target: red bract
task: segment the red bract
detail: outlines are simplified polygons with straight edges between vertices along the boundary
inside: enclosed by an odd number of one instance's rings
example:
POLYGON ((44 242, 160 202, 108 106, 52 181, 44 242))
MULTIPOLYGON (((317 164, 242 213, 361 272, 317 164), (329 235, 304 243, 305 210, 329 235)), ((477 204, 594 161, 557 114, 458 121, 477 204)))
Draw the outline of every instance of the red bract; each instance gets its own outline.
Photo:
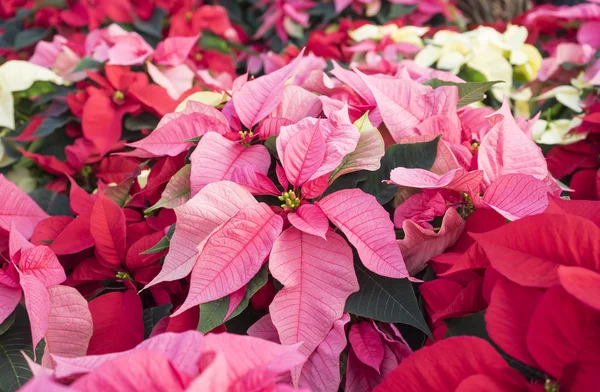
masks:
POLYGON ((377 392, 398 391, 476 391, 492 388, 496 391, 510 390, 515 391, 543 391, 543 385, 530 385, 524 377, 508 365, 489 343, 481 339, 473 337, 453 337, 422 349, 406 360, 402 364, 386 377, 381 385, 373 390, 377 392))
POLYGON ((106 79, 96 73, 88 73, 88 75, 99 87, 90 86, 86 90, 89 96, 83 108, 82 117, 83 135, 94 144, 101 155, 109 151, 120 139, 122 131, 121 124, 123 116, 127 113, 137 112, 144 105, 162 116, 174 108, 173 102, 169 97, 160 101, 146 95, 159 86, 149 86, 147 75, 140 73, 132 72, 126 67, 106 65, 106 79))

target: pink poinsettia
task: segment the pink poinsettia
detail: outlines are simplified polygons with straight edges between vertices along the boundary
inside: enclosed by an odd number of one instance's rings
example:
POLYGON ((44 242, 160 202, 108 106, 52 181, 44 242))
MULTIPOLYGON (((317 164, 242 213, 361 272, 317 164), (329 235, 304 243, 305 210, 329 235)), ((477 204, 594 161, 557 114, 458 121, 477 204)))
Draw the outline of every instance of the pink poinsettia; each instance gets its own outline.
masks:
POLYGON ((182 333, 164 333, 148 339, 130 350, 111 354, 74 357, 70 358, 58 355, 51 356, 56 365, 52 373, 41 372, 23 387, 24 391, 48 390, 65 391, 71 390, 75 391, 92 390, 106 388, 117 391, 147 391, 151 390, 178 391, 236 391, 241 390, 266 391, 289 391, 291 387, 285 383, 281 383, 281 376, 303 360, 297 346, 287 346, 252 337, 229 334, 212 334, 205 336, 195 330, 182 333), (61 384, 60 380, 68 379, 76 379, 68 386, 61 384))

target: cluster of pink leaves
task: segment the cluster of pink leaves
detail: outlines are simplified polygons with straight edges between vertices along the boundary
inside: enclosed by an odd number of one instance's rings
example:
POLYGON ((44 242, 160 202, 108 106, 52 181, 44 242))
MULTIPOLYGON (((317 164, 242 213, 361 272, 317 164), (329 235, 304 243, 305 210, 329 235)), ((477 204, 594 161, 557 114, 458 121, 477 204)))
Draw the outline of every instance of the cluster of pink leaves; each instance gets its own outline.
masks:
MULTIPOLYGON (((351 244, 365 267, 377 274, 392 278, 408 278, 423 269, 426 262, 456 242, 466 226, 456 207, 496 211, 511 221, 540 213, 548 207, 548 194, 561 192, 548 173, 542 153, 528 136, 530 124, 513 118, 507 106, 494 113, 487 109, 459 108, 457 87, 431 88, 420 83, 434 77, 456 80, 453 76, 405 64, 394 77, 335 68, 332 80, 311 58, 300 55, 290 64, 270 74, 247 82, 245 75, 234 81, 231 100, 220 110, 197 102, 189 101, 183 111, 166 115, 155 131, 141 141, 129 144, 136 149, 126 155, 160 159, 146 188, 135 190, 130 182, 124 193, 134 192, 131 201, 118 196, 119 188, 89 196, 74 184, 71 190, 71 206, 77 218, 52 217, 24 234, 49 241, 56 254, 74 254, 93 247, 93 257, 78 264, 69 279, 73 285, 126 271, 130 274, 124 285, 134 288, 137 281, 150 289, 157 302, 178 304, 169 321, 155 328, 155 333, 178 330, 175 319, 195 329, 198 305, 229 296, 229 315, 243 299, 248 284, 267 260, 270 274, 284 286, 267 304, 270 313, 249 329, 248 333, 295 349, 299 356, 276 371, 267 371, 267 385, 275 381, 277 374, 290 370, 293 385, 332 392, 339 388, 339 355, 347 346, 344 328, 350 319, 343 309, 349 295, 359 290, 351 244), (386 145, 430 141, 441 135, 436 160, 431 170, 396 168, 390 172, 390 181, 407 189, 424 190, 407 198, 394 212, 395 225, 404 230, 405 238, 397 241, 393 221, 375 197, 359 189, 345 189, 321 196, 340 175, 357 170, 377 170, 386 145), (144 256, 139 253, 155 245, 173 221, 170 209, 175 208, 176 224, 162 268, 156 264, 161 253, 144 256), (133 208, 151 202, 163 208, 153 222, 140 220, 133 208), (190 275, 190 284, 183 301, 172 299, 182 290, 170 285, 190 275), (282 196, 284 204, 272 206, 256 200, 254 195, 282 196), (276 163, 262 141, 276 135, 276 163), (434 230, 429 222, 436 216, 444 216, 440 230, 434 230), (199 137, 186 170, 182 160, 199 137), (266 176, 273 163, 279 185, 266 176), (148 235, 133 234, 143 227, 149 227, 148 235)), ((352 324, 345 390, 370 390, 412 352, 393 325, 366 321, 352 324)), ((116 316, 128 321, 133 332, 142 306, 133 290, 104 295, 89 302, 95 328, 86 354, 106 353, 131 349, 144 338, 137 332, 105 348, 100 347, 111 335, 116 316), (118 303, 125 313, 110 316, 106 311, 118 303)), ((206 371, 217 365, 218 354, 207 368, 195 366, 186 379, 165 352, 165 360, 144 364, 147 356, 131 353, 147 372, 148 366, 167 366, 178 389, 191 388, 190 376, 218 380, 223 376, 206 371)), ((106 364, 74 383, 106 382, 107 369, 118 369, 120 361, 112 356, 106 364)), ((45 336, 33 318, 34 338, 45 336)), ((54 366, 54 378, 61 378, 60 367, 54 366)))

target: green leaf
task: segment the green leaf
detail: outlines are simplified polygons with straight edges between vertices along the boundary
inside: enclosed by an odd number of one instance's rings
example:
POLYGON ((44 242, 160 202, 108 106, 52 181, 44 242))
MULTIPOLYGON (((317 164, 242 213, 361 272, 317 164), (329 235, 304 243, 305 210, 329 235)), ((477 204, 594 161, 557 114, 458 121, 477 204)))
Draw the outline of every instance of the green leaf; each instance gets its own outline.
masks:
POLYGON ((384 156, 381 161, 380 169, 373 172, 369 172, 367 180, 360 185, 361 189, 367 193, 376 196, 379 203, 383 205, 392 200, 397 190, 397 185, 382 182, 390 179, 390 171, 398 167, 415 168, 429 170, 433 165, 437 156, 437 146, 439 141, 439 137, 429 142, 409 144, 394 144, 387 149, 384 156))
POLYGON ((360 288, 358 292, 351 294, 346 302, 345 311, 355 315, 385 322, 406 324, 415 327, 431 337, 431 333, 422 314, 412 285, 408 279, 394 279, 377 275, 369 270, 355 257, 355 268, 360 288))
POLYGON ((159 201, 154 205, 144 211, 146 215, 160 208, 167 208, 172 209, 185 203, 190 198, 191 192, 190 178, 191 172, 191 165, 187 164, 178 171, 168 182, 163 192, 159 201))
POLYGON ((22 351, 31 358, 33 358, 33 352, 29 319, 25 308, 19 305, 15 311, 15 318, 14 323, 10 329, 0 336, 0 390, 7 392, 17 391, 33 376, 24 357, 21 353, 22 351))
POLYGON ((220 37, 211 33, 207 32, 203 32, 202 36, 200 37, 199 44, 203 49, 217 51, 226 54, 230 54, 231 52, 227 42, 220 37))
POLYGON ((142 114, 136 117, 130 116, 127 117, 124 122, 124 126, 127 130, 132 131, 139 131, 143 129, 155 129, 158 124, 160 119, 151 113, 147 112, 143 112, 142 114))
POLYGON ((146 34, 153 38, 162 39, 162 35, 163 19, 167 13, 159 7, 155 7, 153 14, 149 19, 145 21, 135 17, 134 27, 138 32, 146 34))
POLYGON ((29 196, 47 213, 52 216, 63 215, 72 216, 71 210, 69 204, 69 200, 67 196, 61 193, 59 193, 43 188, 39 188, 30 193, 29 196))
POLYGON ((459 336, 473 336, 481 338, 491 342, 486 329, 485 316, 485 311, 479 312, 465 316, 445 319, 444 322, 448 329, 446 337, 459 336))
POLYGON ((17 33, 14 40, 13 49, 17 51, 35 44, 42 39, 48 34, 49 30, 45 30, 37 27, 21 31, 17 33))
POLYGON ((46 81, 36 81, 26 90, 13 93, 15 99, 26 98, 31 98, 36 97, 56 91, 56 86, 52 82, 46 81))
POLYGON ((87 70, 96 70, 100 68, 104 64, 96 61, 92 58, 88 57, 83 57, 74 69, 73 72, 79 72, 87 70))
POLYGON ((460 108, 475 102, 479 102, 485 98, 484 94, 496 84, 505 82, 501 81, 471 82, 461 83, 449 82, 438 79, 431 79, 422 84, 436 88, 442 86, 458 86, 458 91, 459 99, 457 107, 460 108))
POLYGON ((229 296, 213 301, 206 303, 200 305, 200 321, 197 329, 204 334, 208 332, 239 315, 247 307, 252 296, 262 287, 266 284, 268 277, 268 269, 266 263, 247 285, 245 294, 242 300, 229 317, 225 320, 229 306, 229 296))
POLYGON ((14 310, 0 325, 0 335, 1 335, 7 332, 14 323, 15 319, 15 315, 16 313, 14 310))
POLYGON ((154 328, 159 321, 165 317, 168 317, 172 308, 172 304, 168 303, 162 305, 150 308, 144 309, 143 313, 144 327, 144 331, 145 339, 149 338, 153 328, 154 328))
POLYGON ((38 137, 42 137, 49 136, 57 130, 63 127, 68 123, 70 119, 68 115, 57 117, 46 117, 39 126, 34 133, 33 136, 38 137))
POLYGON ((276 146, 277 135, 273 136, 270 136, 264 143, 264 145, 273 157, 278 158, 278 154, 276 146))
POLYGON ((151 248, 146 251, 139 253, 143 255, 157 253, 162 251, 168 249, 170 244, 170 240, 173 234, 175 229, 175 225, 172 225, 169 230, 166 236, 161 239, 158 243, 151 248))
POLYGON ((358 171, 343 175, 336 179, 325 191, 322 196, 323 197, 343 189, 353 189, 359 187, 359 183, 363 182, 369 178, 370 172, 366 171, 358 171))

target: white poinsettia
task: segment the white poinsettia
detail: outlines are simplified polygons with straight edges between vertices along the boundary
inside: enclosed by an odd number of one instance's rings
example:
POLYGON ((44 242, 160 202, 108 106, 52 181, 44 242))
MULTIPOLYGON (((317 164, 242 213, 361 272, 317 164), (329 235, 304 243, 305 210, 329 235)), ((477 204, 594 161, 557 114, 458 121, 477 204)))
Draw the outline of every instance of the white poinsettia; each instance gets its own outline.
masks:
POLYGON ((540 120, 536 121, 533 127, 532 132, 533 139, 536 143, 548 145, 554 145, 559 144, 563 145, 572 144, 585 139, 587 137, 587 133, 582 133, 570 132, 574 129, 581 125, 582 121, 579 117, 575 117, 571 119, 560 119, 552 121, 540 120))
POLYGON ((556 87, 537 97, 537 100, 553 98, 565 106, 577 113, 581 113, 583 109, 582 97, 586 89, 594 87, 584 80, 584 73, 582 73, 577 77, 579 78, 571 79, 571 85, 564 85, 556 87))
POLYGON ((378 41, 387 36, 389 36, 394 43, 405 43, 412 44, 419 47, 423 47, 423 42, 421 37, 428 31, 427 27, 408 26, 400 27, 394 24, 381 26, 369 24, 366 24, 355 30, 349 32, 349 36, 356 42, 360 42, 368 39, 378 41))
POLYGON ((52 71, 40 66, 32 64, 26 61, 16 60, 11 60, 0 66, 0 127, 14 129, 15 125, 14 116, 14 103, 12 93, 29 89, 35 81, 49 81, 58 84, 62 84, 63 80, 52 71))
POLYGON ((542 58, 538 50, 531 45, 525 43, 527 36, 527 31, 524 27, 509 25, 505 32, 501 33, 490 27, 481 26, 477 29, 462 33, 445 30, 438 31, 422 50, 416 55, 415 62, 419 65, 425 67, 433 66, 458 74, 463 64, 480 73, 489 81, 500 80, 505 82, 493 86, 492 93, 498 100, 502 100, 504 96, 509 95, 512 89, 513 74, 518 73, 527 81, 534 79, 541 65, 542 58))

